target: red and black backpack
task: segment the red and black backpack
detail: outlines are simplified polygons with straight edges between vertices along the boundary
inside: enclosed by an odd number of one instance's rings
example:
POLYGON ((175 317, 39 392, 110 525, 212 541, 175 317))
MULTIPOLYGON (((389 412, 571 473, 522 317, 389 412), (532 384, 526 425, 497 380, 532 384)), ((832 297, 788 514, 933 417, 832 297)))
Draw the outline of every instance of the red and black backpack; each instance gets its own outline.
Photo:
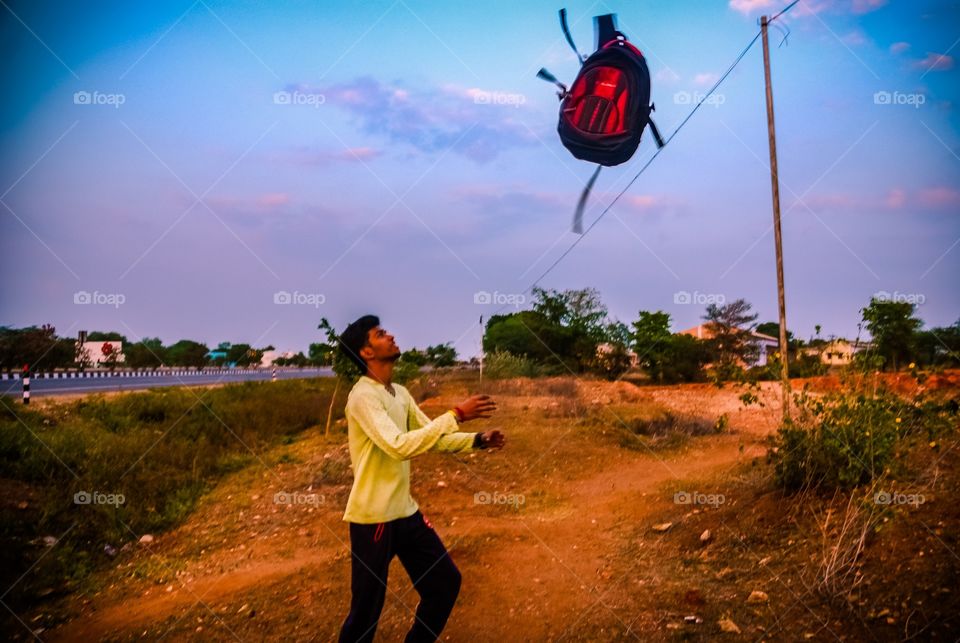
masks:
POLYGON ((655 108, 650 101, 651 87, 649 70, 643 55, 616 27, 615 13, 594 17, 597 39, 597 50, 588 57, 581 56, 574 43, 567 24, 565 8, 559 11, 561 26, 566 39, 582 66, 570 90, 545 69, 541 69, 537 76, 558 86, 561 103, 558 130, 561 142, 576 158, 599 164, 582 192, 574 217, 573 232, 582 233, 582 220, 587 199, 602 166, 617 166, 630 159, 638 148, 643 131, 648 125, 658 147, 662 148, 665 143, 649 115, 655 108))
POLYGON ((606 166, 614 166, 625 162, 631 158, 639 145, 643 131, 649 125, 659 147, 664 144, 649 115, 653 108, 650 102, 651 87, 649 70, 643 55, 616 27, 615 14, 596 16, 597 50, 587 58, 582 57, 573 42, 566 20, 566 10, 560 10, 561 27, 568 42, 583 65, 569 90, 547 71, 542 68, 537 75, 559 86, 561 103, 558 130, 562 143, 576 158, 606 166))

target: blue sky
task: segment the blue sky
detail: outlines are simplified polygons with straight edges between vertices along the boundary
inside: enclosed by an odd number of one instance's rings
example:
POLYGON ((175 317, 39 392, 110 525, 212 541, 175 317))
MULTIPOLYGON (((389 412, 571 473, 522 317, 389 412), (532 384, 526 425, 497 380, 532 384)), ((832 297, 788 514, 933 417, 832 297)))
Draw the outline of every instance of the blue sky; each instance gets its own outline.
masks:
MULTIPOLYGON (((363 313, 376 312, 405 347, 452 341, 464 356, 477 352, 480 318, 499 306, 474 303, 476 293, 521 294, 576 237, 570 230, 573 206, 593 168, 570 157, 556 137, 557 101, 551 86, 534 77, 542 65, 569 83, 578 67, 559 30, 555 3, 432 3, 409 0, 362 3, 173 2, 155 6, 113 2, 61 5, 3 1, 0 31, 7 99, 0 104, 0 259, 4 276, 0 325, 54 324, 62 334, 107 328, 138 337, 270 343, 282 350, 305 350, 322 315, 339 327, 363 313)), ((960 272, 960 164, 957 113, 958 2, 803 1, 782 20, 789 32, 771 30, 789 328, 807 338, 820 323, 823 335, 855 336, 860 309, 879 291, 915 302, 927 326, 950 325, 960 317, 957 277, 960 272)), ((614 317, 629 323, 641 309, 669 311, 678 330, 698 323, 706 301, 745 297, 765 321, 777 315, 761 49, 758 45, 602 221, 540 285, 551 289, 597 287, 614 317)), ((592 51, 592 16, 611 11, 650 62, 657 124, 668 134, 754 35, 759 16, 784 7, 779 0, 735 0, 710 2, 580 2, 567 5, 580 51, 592 51)), ((602 172, 586 219, 591 222, 655 150, 647 135, 632 162, 602 172)))

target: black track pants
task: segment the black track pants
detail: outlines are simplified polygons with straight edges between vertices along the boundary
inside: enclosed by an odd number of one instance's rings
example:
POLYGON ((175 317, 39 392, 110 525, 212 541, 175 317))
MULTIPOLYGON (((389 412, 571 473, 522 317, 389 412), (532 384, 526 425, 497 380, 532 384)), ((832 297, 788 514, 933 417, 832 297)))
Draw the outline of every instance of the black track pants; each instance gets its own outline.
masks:
POLYGON ((341 643, 350 643, 373 640, 386 595, 388 568, 394 555, 399 557, 421 599, 416 612, 415 622, 405 639, 406 643, 435 641, 439 636, 454 606, 461 584, 461 575, 438 536, 421 512, 417 511, 412 516, 378 524, 349 524, 352 554, 352 595, 350 612, 343 625, 339 639, 341 643))

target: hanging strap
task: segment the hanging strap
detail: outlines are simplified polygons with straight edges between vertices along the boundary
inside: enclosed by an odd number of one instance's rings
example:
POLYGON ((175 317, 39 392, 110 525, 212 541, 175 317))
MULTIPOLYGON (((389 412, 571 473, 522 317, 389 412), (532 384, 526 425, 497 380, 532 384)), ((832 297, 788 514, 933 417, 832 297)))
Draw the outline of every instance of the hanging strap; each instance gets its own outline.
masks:
POLYGON ((655 141, 658 148, 663 148, 665 145, 664 139, 662 137, 655 123, 652 119, 648 119, 648 125, 650 129, 655 141))
POLYGON ((587 200, 594 184, 603 166, 599 164, 583 190, 576 208, 573 224, 573 232, 579 234, 583 234, 583 216, 587 200))
POLYGON ((556 77, 544 68, 542 68, 537 72, 536 76, 541 79, 554 84, 560 89, 559 98, 564 98, 568 92, 568 88, 564 84, 560 83, 556 77))
POLYGON ((566 8, 559 10, 559 16, 562 30, 567 41, 572 50, 574 51, 581 66, 586 58, 580 54, 580 53, 576 47, 572 38, 567 22, 566 13, 566 8))

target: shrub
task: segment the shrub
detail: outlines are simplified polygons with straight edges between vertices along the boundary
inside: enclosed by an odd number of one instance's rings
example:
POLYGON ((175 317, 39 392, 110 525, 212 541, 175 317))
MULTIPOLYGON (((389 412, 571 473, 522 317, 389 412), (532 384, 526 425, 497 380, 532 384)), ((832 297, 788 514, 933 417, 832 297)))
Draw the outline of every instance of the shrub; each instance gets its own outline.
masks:
POLYGON ((833 393, 814 399, 805 392, 794 398, 799 412, 795 421, 784 424, 778 431, 771 454, 777 483, 789 491, 807 488, 834 489, 848 489, 874 480, 890 466, 900 444, 913 438, 929 441, 956 426, 956 409, 949 405, 921 399, 908 401, 882 390, 874 394, 851 392, 833 393))
POLYGON ((689 438, 726 432, 728 424, 727 415, 722 415, 714 422, 704 418, 683 414, 677 414, 667 411, 648 417, 640 417, 628 418, 618 423, 621 447, 639 450, 649 450, 653 448, 672 448, 682 446, 689 438))
POLYGON ((490 379, 504 379, 516 377, 535 377, 542 374, 542 368, 530 358, 498 350, 486 356, 484 363, 484 372, 490 379))

